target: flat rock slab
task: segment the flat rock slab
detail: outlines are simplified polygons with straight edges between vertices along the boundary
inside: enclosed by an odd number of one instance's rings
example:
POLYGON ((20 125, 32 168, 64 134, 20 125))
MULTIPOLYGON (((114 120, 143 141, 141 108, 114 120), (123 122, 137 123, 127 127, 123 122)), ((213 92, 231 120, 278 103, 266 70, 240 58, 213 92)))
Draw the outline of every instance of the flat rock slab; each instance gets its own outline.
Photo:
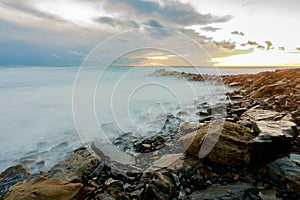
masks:
POLYGON ((276 120, 274 119, 282 118, 283 116, 281 113, 274 111, 258 109, 251 109, 247 111, 242 115, 243 120, 244 119, 249 119, 253 121, 270 120, 276 120))
POLYGON ((293 138, 297 136, 298 134, 297 128, 295 123, 290 121, 269 121, 265 120, 267 121, 258 121, 255 123, 253 128, 255 132, 260 134, 261 138, 264 135, 268 135, 272 137, 280 137, 284 136, 287 138, 293 138))
POLYGON ((249 190, 253 189, 255 187, 251 184, 245 183, 234 183, 236 184, 225 185, 225 186, 217 184, 211 186, 203 190, 196 191, 192 193, 190 197, 191 197, 192 200, 201 200, 228 199, 246 199, 243 197, 247 196, 244 194, 249 190))

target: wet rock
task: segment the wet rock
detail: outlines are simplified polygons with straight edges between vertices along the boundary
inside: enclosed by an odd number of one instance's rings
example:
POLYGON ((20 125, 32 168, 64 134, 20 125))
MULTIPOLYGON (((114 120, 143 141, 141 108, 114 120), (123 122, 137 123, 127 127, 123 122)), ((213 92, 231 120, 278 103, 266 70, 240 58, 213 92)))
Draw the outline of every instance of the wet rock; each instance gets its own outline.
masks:
POLYGON ((265 174, 272 180, 278 183, 278 184, 286 186, 288 189, 293 190, 299 195, 300 195, 300 167, 298 166, 291 160, 287 157, 286 157, 279 159, 270 163, 264 167, 260 170, 263 174, 265 174))
POLYGON ((200 152, 200 154, 207 155, 208 158, 213 162, 226 165, 236 166, 249 163, 250 161, 249 141, 254 138, 250 133, 250 129, 249 129, 238 124, 231 123, 226 121, 223 126, 220 126, 220 123, 216 121, 215 124, 211 124, 200 129, 199 130, 181 137, 180 140, 184 147, 187 147, 186 155, 190 156, 194 156, 199 157, 199 151, 201 146, 204 142, 211 146, 204 146, 203 152, 200 152))
POLYGON ((24 165, 17 165, 7 169, 3 172, 1 173, 0 178, 0 199, 8 192, 9 188, 19 182, 21 182, 23 181, 31 175, 31 170, 27 167, 24 165))
POLYGON ((41 177, 25 182, 19 183, 12 187, 10 191, 5 198, 5 200, 18 200, 16 199, 28 200, 41 199, 45 200, 62 199, 60 200, 67 199, 82 199, 86 196, 86 192, 85 192, 82 183, 71 183, 67 182, 57 179, 49 179, 42 177, 41 177))
POLYGON ((164 147, 165 145, 165 138, 163 136, 157 135, 156 135, 143 139, 140 140, 134 144, 134 148, 136 152, 140 152, 142 153, 155 151, 164 147))
POLYGON ((96 195, 95 199, 120 199, 125 200, 130 199, 126 194, 124 188, 123 182, 118 180, 109 179, 105 182, 105 186, 99 191, 97 191, 97 195, 96 195))
POLYGON ((141 196, 141 200, 163 200, 168 199, 172 196, 175 187, 170 178, 166 176, 159 172, 156 172, 153 177, 153 178, 150 182, 146 187, 142 195, 141 196))
POLYGON ((16 165, 12 167, 10 167, 1 173, 0 177, 0 181, 2 181, 6 179, 13 179, 15 177, 21 177, 25 178, 29 176, 31 174, 31 170, 27 167, 24 165, 16 165))
MULTIPOLYGON (((223 186, 218 184, 212 185, 206 189, 193 192, 190 196, 192 200, 196 200, 201 199, 210 200, 221 199, 219 200, 239 199, 256 199, 254 198, 249 198, 249 196, 255 196, 251 193, 256 193, 254 192, 253 192, 254 188, 251 184, 245 183, 234 183, 236 184, 231 184, 223 186)), ((259 200, 259 197, 255 198, 259 200)))
POLYGON ((193 186, 195 186, 196 189, 201 189, 206 187, 206 180, 199 174, 194 174, 193 176, 192 174, 190 181, 193 186))
POLYGON ((259 197, 263 200, 282 200, 282 198, 277 198, 276 193, 277 193, 276 190, 263 190, 259 191, 259 197))
POLYGON ((96 158, 85 148, 81 148, 73 152, 75 153, 65 160, 60 162, 54 166, 47 172, 46 177, 49 178, 58 178, 65 181, 72 182, 82 182, 85 176, 86 176, 93 172, 93 171, 100 163, 100 161, 96 158))
POLYGON ((298 154, 290 154, 290 159, 299 166, 300 166, 300 155, 298 154))

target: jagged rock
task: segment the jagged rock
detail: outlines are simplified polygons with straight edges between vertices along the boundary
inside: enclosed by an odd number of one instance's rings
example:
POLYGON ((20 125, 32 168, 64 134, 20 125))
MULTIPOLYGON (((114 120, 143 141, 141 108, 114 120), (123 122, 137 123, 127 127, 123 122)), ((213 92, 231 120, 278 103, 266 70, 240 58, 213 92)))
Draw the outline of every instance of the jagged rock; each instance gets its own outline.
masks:
POLYGON ((140 199, 143 200, 161 200, 170 199, 171 196, 174 191, 175 187, 170 178, 166 176, 159 172, 156 172, 153 177, 153 178, 147 186, 142 194, 140 199))
POLYGON ((193 200, 197 200, 201 199, 210 200, 221 199, 219 200, 240 199, 255 199, 253 196, 257 196, 256 200, 260 200, 255 193, 254 187, 250 184, 246 183, 234 183, 236 184, 222 185, 216 184, 209 187, 203 190, 199 190, 194 192, 189 197, 193 200))
POLYGON ((250 163, 249 141, 254 138, 250 133, 250 129, 249 129, 238 124, 231 123, 226 121, 223 126, 224 127, 219 127, 211 124, 200 129, 199 130, 186 135, 180 138, 180 140, 184 147, 187 147, 186 155, 190 156, 194 156, 198 157, 200 148, 205 139, 207 144, 214 145, 211 151, 207 153, 207 157, 213 162, 220 164, 235 166, 250 163))
POLYGON ((286 157, 279 159, 270 163, 261 169, 261 172, 265 174, 271 179, 279 184, 284 185, 289 189, 294 190, 299 196, 300 194, 300 167, 295 164, 292 160, 287 157, 286 157))
POLYGON ((21 182, 31 175, 31 169, 30 169, 24 165, 16 165, 12 167, 10 167, 0 174, 0 199, 8 192, 9 188, 19 182, 21 182))
POLYGON ((60 162, 54 166, 49 170, 45 176, 48 178, 58 178, 65 181, 72 182, 82 182, 84 178, 84 176, 86 176, 93 172, 100 163, 100 161, 96 158, 85 148, 81 148, 73 152, 75 153, 65 160, 60 162))
POLYGON ((59 200, 84 199, 86 193, 81 183, 71 183, 67 182, 57 179, 49 179, 42 177, 41 177, 25 182, 19 183, 12 187, 10 191, 5 198, 5 200, 37 200, 35 199, 52 200, 54 199, 59 200))

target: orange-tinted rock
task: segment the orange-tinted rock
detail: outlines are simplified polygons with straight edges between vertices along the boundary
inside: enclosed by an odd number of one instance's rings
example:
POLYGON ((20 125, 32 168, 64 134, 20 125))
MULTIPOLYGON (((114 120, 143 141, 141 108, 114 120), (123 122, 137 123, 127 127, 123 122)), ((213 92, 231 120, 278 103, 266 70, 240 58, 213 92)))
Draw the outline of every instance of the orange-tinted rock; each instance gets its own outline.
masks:
POLYGON ((39 199, 48 200, 76 200, 83 199, 86 195, 82 183, 71 183, 59 180, 60 179, 49 179, 42 177, 41 177, 25 182, 19 183, 12 187, 10 191, 4 199, 7 200, 35 200, 39 199))

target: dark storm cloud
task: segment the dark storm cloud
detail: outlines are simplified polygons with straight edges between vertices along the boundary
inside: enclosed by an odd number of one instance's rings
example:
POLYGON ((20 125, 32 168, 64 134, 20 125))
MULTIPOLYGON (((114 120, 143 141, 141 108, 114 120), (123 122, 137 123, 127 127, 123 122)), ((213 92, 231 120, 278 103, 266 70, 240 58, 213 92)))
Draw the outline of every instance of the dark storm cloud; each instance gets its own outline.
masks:
POLYGON ((157 2, 142 0, 104 0, 104 8, 117 12, 121 12, 128 17, 130 17, 134 14, 140 18, 147 18, 150 16, 154 16, 158 19, 162 21, 178 25, 188 26, 189 25, 202 25, 214 23, 220 23, 229 21, 233 17, 229 15, 223 16, 216 16, 209 14, 201 14, 196 11, 194 7, 189 4, 185 4, 178 1, 172 1, 168 0, 163 2, 163 4, 160 4, 157 2))
POLYGON ((199 28, 202 30, 208 32, 215 32, 219 30, 221 30, 221 28, 215 28, 210 26, 206 26, 206 27, 199 28))

